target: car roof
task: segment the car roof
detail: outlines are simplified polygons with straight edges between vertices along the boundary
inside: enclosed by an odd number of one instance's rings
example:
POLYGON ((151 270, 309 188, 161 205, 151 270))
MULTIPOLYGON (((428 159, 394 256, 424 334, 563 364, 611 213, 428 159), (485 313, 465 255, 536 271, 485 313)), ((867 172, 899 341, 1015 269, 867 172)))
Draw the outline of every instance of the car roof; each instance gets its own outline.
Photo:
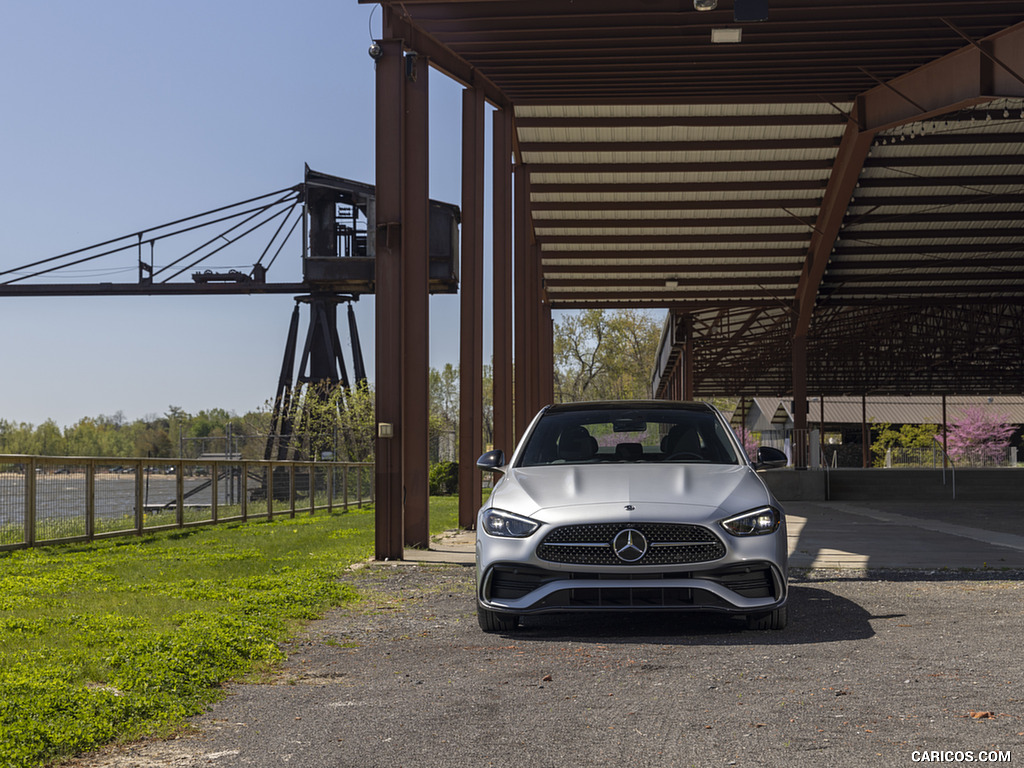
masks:
POLYGON ((625 409, 654 409, 680 411, 713 412, 714 408, 711 404, 704 402, 674 401, 664 400, 630 400, 628 401, 589 401, 554 404, 545 409, 545 413, 556 413, 578 411, 620 410, 625 409))

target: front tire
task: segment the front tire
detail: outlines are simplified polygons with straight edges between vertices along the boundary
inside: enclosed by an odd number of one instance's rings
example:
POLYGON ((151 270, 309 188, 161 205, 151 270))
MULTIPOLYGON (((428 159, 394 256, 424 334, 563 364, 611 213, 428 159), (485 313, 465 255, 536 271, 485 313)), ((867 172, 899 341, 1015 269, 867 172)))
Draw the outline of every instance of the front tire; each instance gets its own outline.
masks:
POLYGON ((781 630, 786 627, 788 619, 786 606, 782 606, 767 613, 750 615, 747 618, 747 625, 748 629, 761 631, 766 630, 781 630))
POLYGON ((478 606, 477 610, 478 622, 481 629, 485 632, 491 633, 512 632, 518 628, 520 618, 516 615, 512 615, 495 612, 478 606))

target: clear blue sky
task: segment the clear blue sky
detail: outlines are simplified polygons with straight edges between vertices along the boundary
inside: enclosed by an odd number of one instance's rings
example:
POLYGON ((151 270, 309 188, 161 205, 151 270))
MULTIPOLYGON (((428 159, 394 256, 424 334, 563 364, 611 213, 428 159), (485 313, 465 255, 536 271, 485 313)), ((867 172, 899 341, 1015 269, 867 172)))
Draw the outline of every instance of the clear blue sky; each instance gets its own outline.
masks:
MULTIPOLYGON (((371 34, 380 35, 380 9, 350 0, 294 0, 290 2, 99 0, 5 0, 0 8, 0 271, 298 183, 305 163, 321 171, 373 184, 373 63, 367 54, 371 34)), ((130 420, 179 406, 190 412, 217 407, 241 413, 258 408, 274 395, 293 300, 287 296, 98 298, 12 298, 0 300, 0 419, 38 424, 50 417, 63 427, 83 417, 121 412, 130 420)), ((460 88, 436 71, 431 73, 431 197, 459 205, 460 88)), ((445 296, 431 299, 431 363, 436 366, 457 361, 458 298, 445 296)), ((370 296, 357 305, 364 350, 372 373, 373 302, 370 296)), ((299 268, 298 253, 283 254, 269 276, 273 280, 294 280, 299 268)))

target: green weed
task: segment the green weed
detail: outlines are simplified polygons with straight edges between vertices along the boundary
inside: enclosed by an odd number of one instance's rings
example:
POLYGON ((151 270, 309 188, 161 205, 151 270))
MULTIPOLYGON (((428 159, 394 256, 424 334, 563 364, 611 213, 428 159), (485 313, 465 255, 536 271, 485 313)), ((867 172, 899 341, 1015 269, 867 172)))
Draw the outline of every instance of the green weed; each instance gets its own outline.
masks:
MULTIPOLYGON (((328 608, 358 599, 358 594, 337 579, 347 566, 372 556, 374 541, 372 508, 341 514, 319 514, 172 531, 141 537, 0 553, 0 768, 38 766, 112 742, 167 732, 218 698, 222 681, 264 671, 283 658, 280 645, 307 621, 321 615, 328 608)), ((457 525, 457 499, 438 499, 431 507, 431 529, 435 534, 457 525)))

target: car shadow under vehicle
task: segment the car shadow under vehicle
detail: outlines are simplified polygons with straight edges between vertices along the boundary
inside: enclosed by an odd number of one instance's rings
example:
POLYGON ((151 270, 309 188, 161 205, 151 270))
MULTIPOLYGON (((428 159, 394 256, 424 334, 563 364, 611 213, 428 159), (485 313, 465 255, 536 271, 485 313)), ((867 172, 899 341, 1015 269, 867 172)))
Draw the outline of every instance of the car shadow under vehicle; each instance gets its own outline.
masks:
POLYGON ((575 642, 611 643, 634 643, 638 640, 663 644, 696 645, 776 645, 822 643, 864 639, 875 635, 870 620, 895 616, 875 616, 853 601, 835 594, 820 586, 794 586, 790 587, 788 603, 789 623, 784 630, 748 630, 744 618, 710 612, 678 612, 598 611, 524 616, 518 629, 505 635, 526 641, 566 639, 575 642))

